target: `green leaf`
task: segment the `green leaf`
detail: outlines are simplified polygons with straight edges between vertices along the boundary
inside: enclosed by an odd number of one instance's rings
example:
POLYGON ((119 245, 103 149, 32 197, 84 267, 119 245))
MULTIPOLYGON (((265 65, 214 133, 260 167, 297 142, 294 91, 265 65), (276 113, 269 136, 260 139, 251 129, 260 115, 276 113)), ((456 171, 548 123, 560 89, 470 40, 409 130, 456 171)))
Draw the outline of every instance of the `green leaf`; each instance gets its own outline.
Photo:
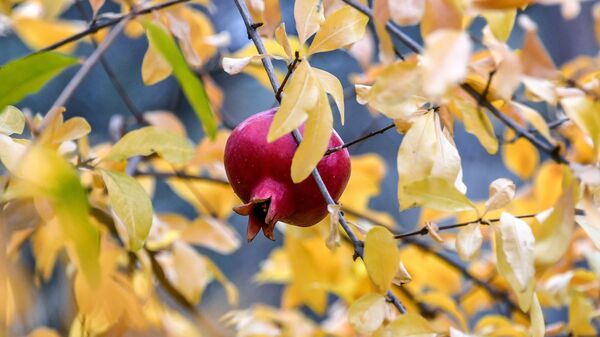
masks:
POLYGON ((72 245, 77 256, 75 263, 82 272, 89 284, 95 285, 99 282, 100 274, 99 254, 100 250, 100 233, 98 229, 90 220, 87 194, 77 174, 72 165, 54 151, 41 145, 29 149, 19 164, 15 174, 18 179, 15 183, 15 190, 19 191, 18 196, 23 197, 45 197, 50 201, 63 233, 68 241, 72 245))
POLYGON ((438 210, 451 212, 468 211, 476 210, 475 206, 465 195, 458 191, 454 185, 441 178, 426 178, 412 183, 404 187, 405 194, 410 195, 417 205, 438 210))
POLYGON ((158 25, 147 22, 145 25, 149 42, 162 56, 172 68, 174 75, 182 87, 183 91, 194 110, 201 121, 205 131, 212 140, 216 136, 217 126, 216 120, 211 108, 208 97, 201 82, 188 66, 183 55, 177 46, 173 38, 162 28, 158 25))
POLYGON ((7 135, 15 134, 21 134, 23 131, 25 123, 25 117, 21 111, 17 108, 13 106, 8 106, 0 112, 0 133, 7 135))
POLYGON ((40 90, 47 82, 60 73, 64 69, 77 63, 79 59, 53 52, 46 52, 14 60, 0 67, 0 110, 3 110, 7 105, 16 103, 20 101, 25 97, 40 90))
POLYGON ((135 130, 128 133, 115 144, 107 155, 103 160, 120 161, 135 156, 145 156, 156 153, 171 163, 182 165, 187 163, 193 157, 193 149, 187 140, 180 135, 157 127, 150 126, 135 130))
POLYGON ((107 188, 112 208, 124 226, 126 233, 121 233, 128 245, 130 250, 136 251, 143 247, 145 241, 149 233, 152 223, 152 205, 149 197, 143 188, 134 178, 122 173, 106 170, 102 170, 102 176, 107 188))

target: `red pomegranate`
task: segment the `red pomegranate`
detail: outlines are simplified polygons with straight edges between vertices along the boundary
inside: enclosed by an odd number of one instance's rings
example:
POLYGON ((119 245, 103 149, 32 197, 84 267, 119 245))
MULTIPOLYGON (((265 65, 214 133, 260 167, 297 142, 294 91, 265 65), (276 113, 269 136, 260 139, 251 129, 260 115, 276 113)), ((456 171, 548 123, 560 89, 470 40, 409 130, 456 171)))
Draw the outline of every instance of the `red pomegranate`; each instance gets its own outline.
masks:
MULTIPOLYGON (((274 226, 278 220, 292 225, 305 227, 315 225, 327 215, 327 205, 312 175, 298 184, 294 184, 291 178, 291 163, 297 146, 291 133, 271 143, 267 143, 267 134, 277 109, 272 109, 251 116, 235 128, 226 143, 224 163, 229 181, 234 191, 245 204, 235 207, 234 211, 239 214, 249 216, 247 235, 248 242, 253 240, 261 228, 267 238, 274 240, 274 226)), ((317 167, 330 194, 337 201, 344 190, 350 177, 351 166, 348 151, 344 149, 323 157, 317 167)), ((344 144, 334 130, 328 146, 333 147, 344 144)), ((303 126, 299 129, 303 133, 303 126)))

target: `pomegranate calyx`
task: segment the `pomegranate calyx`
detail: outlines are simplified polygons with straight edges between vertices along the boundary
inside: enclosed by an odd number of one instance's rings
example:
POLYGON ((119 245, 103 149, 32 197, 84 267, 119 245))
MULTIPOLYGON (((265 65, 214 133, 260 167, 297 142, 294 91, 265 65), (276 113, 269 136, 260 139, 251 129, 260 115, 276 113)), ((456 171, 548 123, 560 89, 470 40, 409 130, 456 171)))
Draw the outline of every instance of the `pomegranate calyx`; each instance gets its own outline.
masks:
POLYGON ((275 240, 274 233, 274 227, 278 220, 270 209, 271 197, 266 198, 259 198, 253 199, 249 202, 235 207, 233 209, 237 214, 249 217, 247 232, 247 241, 250 242, 255 238, 258 233, 262 229, 265 236, 273 241, 275 240))

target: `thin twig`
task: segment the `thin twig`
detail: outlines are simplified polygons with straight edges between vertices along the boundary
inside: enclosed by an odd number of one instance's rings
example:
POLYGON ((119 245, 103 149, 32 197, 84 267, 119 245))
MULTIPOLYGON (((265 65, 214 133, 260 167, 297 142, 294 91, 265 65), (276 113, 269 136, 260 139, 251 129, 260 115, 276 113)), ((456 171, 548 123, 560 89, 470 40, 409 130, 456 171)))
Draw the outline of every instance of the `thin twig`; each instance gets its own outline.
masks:
MULTIPOLYGON (((530 132, 521 126, 504 114, 483 97, 477 90, 467 83, 464 83, 460 85, 462 89, 479 102, 503 123, 510 128, 514 130, 517 135, 525 138, 541 150, 546 153, 554 160, 559 163, 569 164, 569 161, 560 154, 560 148, 548 142, 544 142, 537 138, 530 132)), ((390 20, 386 24, 386 29, 395 37, 415 53, 420 54, 423 52, 423 47, 403 32, 394 24, 390 20)), ((342 0, 347 4, 373 19, 372 12, 370 8, 353 0, 342 0)))
POLYGON ((125 27, 126 23, 133 17, 134 12, 130 12, 108 35, 102 43, 98 47, 85 61, 79 70, 63 90, 43 119, 37 133, 41 133, 61 112, 61 109, 72 95, 85 77, 89 72, 100 57, 108 48, 125 27))
POLYGON ((177 171, 173 172, 166 172, 146 171, 142 171, 138 169, 133 174, 133 176, 144 177, 153 177, 159 179, 166 179, 175 178, 191 180, 207 181, 224 185, 229 185, 229 182, 226 180, 205 176, 199 175, 188 174, 184 172, 177 171))
POLYGON ((293 61, 289 66, 288 64, 288 70, 283 80, 281 85, 277 91, 275 95, 276 100, 281 103, 281 96, 284 88, 291 75, 295 69, 297 65, 297 64, 301 62, 298 51, 295 52, 295 57, 293 61))
MULTIPOLYGON (((438 227, 436 231, 442 231, 467 226, 471 224, 479 223, 483 225, 487 225, 494 222, 499 222, 501 218, 485 219, 480 219, 482 218, 474 220, 448 225, 438 227)), ((429 227, 425 226, 421 228, 421 229, 406 233, 394 235, 394 239, 403 239, 409 237, 421 235, 425 235, 429 234, 429 227)), ((521 219, 532 218, 537 217, 538 213, 532 214, 518 215, 514 217, 521 219)), ((575 209, 575 215, 580 216, 585 214, 584 210, 579 209, 575 209)))
POLYGON ((133 14, 133 17, 135 17, 146 14, 172 6, 190 1, 192 0, 172 0, 142 9, 141 9, 136 12, 131 11, 115 18, 110 19, 102 23, 92 25, 85 30, 64 39, 44 48, 32 53, 33 54, 54 50, 69 43, 77 41, 87 36, 95 33, 105 28, 116 25, 133 14))
MULTIPOLYGON (((247 29, 248 34, 254 43, 257 49, 260 54, 267 55, 264 45, 261 38, 253 27, 253 20, 244 0, 234 0, 247 29)), ((354 258, 363 258, 364 244, 351 229, 344 216, 340 213, 339 220, 340 224, 347 235, 352 242, 354 247, 354 258)), ((275 95, 279 89, 279 85, 271 59, 265 56, 262 60, 263 65, 267 73, 275 95)), ((319 171, 315 168, 312 172, 312 175, 327 204, 335 204, 335 202, 329 193, 320 175, 319 171)), ((406 310, 395 295, 389 290, 386 297, 400 312, 405 314, 406 310)), ((298 144, 302 141, 302 136, 297 129, 292 132, 294 138, 298 144)))
MULTIPOLYGON (((146 125, 148 124, 145 120, 141 111, 137 108, 135 104, 118 78, 118 77, 104 56, 105 55, 100 55, 100 62, 107 75, 113 86, 127 108, 130 112, 135 118, 138 124, 142 125, 146 125)), ((83 4, 83 0, 77 0, 75 4, 78 10, 84 19, 84 20, 89 21, 90 19, 85 10, 83 4)), ((96 41, 92 37, 91 41, 94 48, 98 50, 98 45, 96 41)), ((93 26, 95 21, 93 18, 90 26, 93 26)))
POLYGON ((342 145, 336 147, 330 148, 326 151, 325 156, 329 155, 336 152, 349 147, 356 144, 366 140, 376 135, 381 134, 395 127, 395 123, 391 123, 391 124, 384 127, 378 130, 369 133, 352 141, 345 143, 342 145))

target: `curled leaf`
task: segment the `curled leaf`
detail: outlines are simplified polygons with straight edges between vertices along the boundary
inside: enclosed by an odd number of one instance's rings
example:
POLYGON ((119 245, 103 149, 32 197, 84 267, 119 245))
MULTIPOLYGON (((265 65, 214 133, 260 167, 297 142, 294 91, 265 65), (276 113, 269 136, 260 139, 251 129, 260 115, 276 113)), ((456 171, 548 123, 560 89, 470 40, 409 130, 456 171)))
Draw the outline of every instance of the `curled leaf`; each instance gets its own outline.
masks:
POLYGON ((489 189, 489 197, 485 204, 485 209, 484 214, 492 210, 499 209, 505 207, 514 199, 516 187, 514 183, 510 180, 505 178, 500 178, 495 180, 490 184, 489 189))
POLYGON ((355 301, 351 306, 348 313, 348 320, 353 327, 360 333, 364 334, 368 334, 372 333, 380 327, 385 317, 386 305, 386 300, 384 296, 374 293, 369 293, 355 301))

